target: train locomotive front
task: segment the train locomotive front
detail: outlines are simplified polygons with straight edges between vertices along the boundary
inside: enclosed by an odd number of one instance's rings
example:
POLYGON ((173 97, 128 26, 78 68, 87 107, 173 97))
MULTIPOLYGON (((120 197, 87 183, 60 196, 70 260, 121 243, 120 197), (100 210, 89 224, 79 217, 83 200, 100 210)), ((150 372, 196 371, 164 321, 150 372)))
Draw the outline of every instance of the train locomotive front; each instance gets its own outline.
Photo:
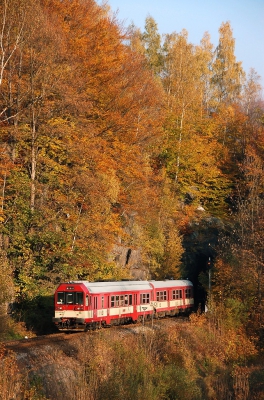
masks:
POLYGON ((60 284, 56 291, 54 296, 55 308, 55 317, 53 317, 53 321, 59 330, 84 330, 85 319, 88 315, 89 301, 89 297, 88 292, 83 282, 69 282, 60 284))

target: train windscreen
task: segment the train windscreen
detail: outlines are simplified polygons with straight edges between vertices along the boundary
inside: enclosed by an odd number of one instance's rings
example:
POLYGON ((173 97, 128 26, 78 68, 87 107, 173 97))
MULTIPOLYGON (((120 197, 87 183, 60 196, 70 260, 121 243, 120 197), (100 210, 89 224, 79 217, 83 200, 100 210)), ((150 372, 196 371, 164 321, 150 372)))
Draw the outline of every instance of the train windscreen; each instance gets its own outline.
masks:
POLYGON ((82 305, 84 304, 83 297, 83 292, 57 292, 57 304, 66 304, 68 305, 72 304, 77 305, 82 305))

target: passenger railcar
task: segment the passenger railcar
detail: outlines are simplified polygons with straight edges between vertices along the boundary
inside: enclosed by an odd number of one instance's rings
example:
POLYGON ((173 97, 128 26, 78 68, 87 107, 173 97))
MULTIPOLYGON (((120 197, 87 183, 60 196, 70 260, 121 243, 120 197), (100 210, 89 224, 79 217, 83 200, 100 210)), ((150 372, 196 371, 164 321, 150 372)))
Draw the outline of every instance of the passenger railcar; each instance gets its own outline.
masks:
POLYGON ((167 280, 163 281, 131 281, 103 282, 73 281, 60 284, 55 293, 54 299, 55 303, 55 314, 53 321, 59 330, 80 330, 95 329, 100 327, 121 324, 168 315, 173 316, 181 312, 190 312, 193 308, 194 304, 193 291, 193 284, 188 280, 167 280))

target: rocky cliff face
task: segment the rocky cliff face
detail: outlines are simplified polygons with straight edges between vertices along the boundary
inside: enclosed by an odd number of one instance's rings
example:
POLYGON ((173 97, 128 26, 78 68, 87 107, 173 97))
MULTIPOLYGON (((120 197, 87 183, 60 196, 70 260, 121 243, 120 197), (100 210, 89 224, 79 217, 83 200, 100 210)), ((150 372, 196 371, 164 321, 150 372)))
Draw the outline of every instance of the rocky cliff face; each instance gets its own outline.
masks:
POLYGON ((132 279, 139 280, 144 280, 148 279, 149 275, 147 269, 143 265, 142 260, 141 253, 140 249, 133 249, 129 247, 124 246, 120 245, 114 245, 111 257, 118 266, 122 268, 126 268, 131 276, 132 279))

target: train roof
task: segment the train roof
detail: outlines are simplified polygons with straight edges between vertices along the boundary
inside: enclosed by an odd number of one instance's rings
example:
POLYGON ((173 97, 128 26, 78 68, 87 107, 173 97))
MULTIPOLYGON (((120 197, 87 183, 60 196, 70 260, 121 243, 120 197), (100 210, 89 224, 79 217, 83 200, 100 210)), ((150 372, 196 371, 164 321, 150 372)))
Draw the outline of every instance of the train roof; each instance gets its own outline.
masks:
POLYGON ((188 280, 166 280, 162 281, 150 281, 151 285, 156 289, 161 288, 165 288, 180 287, 193 286, 192 282, 188 280))
POLYGON ((147 281, 115 281, 101 282, 76 281, 71 283, 82 283, 88 289, 90 293, 108 293, 115 292, 132 291, 151 290, 152 288, 149 282, 147 281))
POLYGON ((179 287, 194 286, 189 280, 165 280, 163 281, 104 281, 100 282, 78 281, 72 281, 67 284, 83 284, 88 290, 92 294, 102 293, 138 291, 146 291, 154 289, 165 288, 179 287))

